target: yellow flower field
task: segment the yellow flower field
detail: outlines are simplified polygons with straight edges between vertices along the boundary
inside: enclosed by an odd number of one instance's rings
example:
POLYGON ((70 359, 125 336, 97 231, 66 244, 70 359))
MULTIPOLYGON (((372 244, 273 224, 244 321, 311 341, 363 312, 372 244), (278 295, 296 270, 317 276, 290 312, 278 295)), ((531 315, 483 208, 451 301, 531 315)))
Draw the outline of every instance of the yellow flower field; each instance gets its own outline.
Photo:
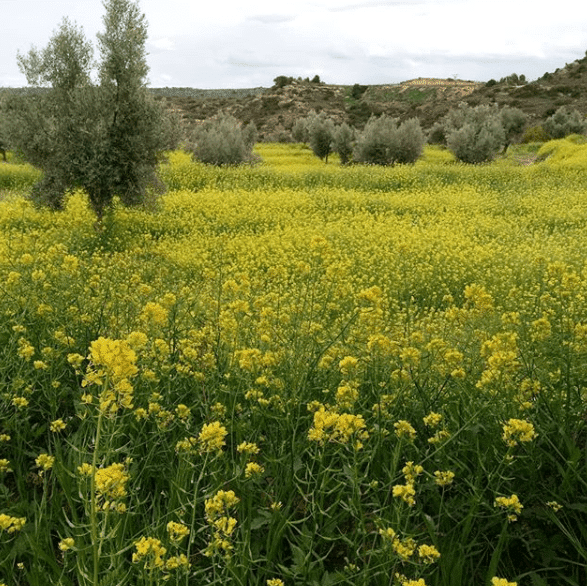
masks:
POLYGON ((382 585, 461 586, 477 584, 582 585, 587 581, 587 360, 587 173, 580 145, 550 145, 558 155, 524 168, 507 159, 485 166, 458 165, 447 152, 429 147, 417 165, 386 168, 324 164, 301 145, 257 144, 260 165, 219 169, 192 162, 184 152, 171 152, 159 172, 169 189, 154 210, 116 208, 98 227, 81 193, 72 194, 63 213, 34 209, 23 196, 39 175, 22 164, 0 164, 0 474, 0 582, 10 585, 186 584, 382 585))

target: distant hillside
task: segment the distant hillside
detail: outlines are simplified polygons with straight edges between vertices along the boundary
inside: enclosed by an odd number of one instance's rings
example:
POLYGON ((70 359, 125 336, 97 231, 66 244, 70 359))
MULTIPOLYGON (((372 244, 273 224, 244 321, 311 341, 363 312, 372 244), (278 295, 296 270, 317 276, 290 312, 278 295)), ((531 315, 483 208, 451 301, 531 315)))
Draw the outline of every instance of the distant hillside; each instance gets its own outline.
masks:
MULTIPOLYGON (((522 76, 512 75, 502 81, 478 82, 452 79, 418 78, 397 84, 381 85, 339 85, 289 78, 286 85, 278 84, 270 88, 222 89, 217 90, 185 88, 154 88, 149 90, 170 109, 178 112, 187 124, 199 124, 221 112, 229 113, 245 123, 254 122, 259 130, 260 139, 267 141, 286 141, 291 139, 291 129, 296 120, 307 115, 312 110, 324 112, 338 123, 344 122, 361 129, 372 114, 386 114, 403 120, 417 117, 425 130, 429 128, 452 108, 462 101, 474 105, 495 103, 519 108, 529 115, 529 125, 539 125, 560 106, 569 105, 587 116, 587 55, 531 83, 520 83, 522 76)), ((35 93, 41 89, 17 88, 5 91, 35 93)))
POLYGON ((169 107, 179 111, 186 122, 196 124, 222 111, 233 115, 244 123, 254 121, 263 140, 287 140, 295 120, 306 115, 312 110, 324 111, 337 122, 345 121, 354 126, 361 128, 372 114, 379 115, 383 113, 402 119, 417 117, 426 130, 461 101, 474 105, 494 103, 520 108, 529 115, 531 125, 540 124, 560 106, 569 105, 587 116, 587 56, 530 83, 520 84, 516 75, 501 82, 480 82, 449 79, 419 78, 397 84, 364 86, 332 85, 295 80, 283 87, 257 88, 246 90, 194 90, 168 88, 153 91, 167 101, 169 107), (519 84, 513 86, 512 79, 519 84))

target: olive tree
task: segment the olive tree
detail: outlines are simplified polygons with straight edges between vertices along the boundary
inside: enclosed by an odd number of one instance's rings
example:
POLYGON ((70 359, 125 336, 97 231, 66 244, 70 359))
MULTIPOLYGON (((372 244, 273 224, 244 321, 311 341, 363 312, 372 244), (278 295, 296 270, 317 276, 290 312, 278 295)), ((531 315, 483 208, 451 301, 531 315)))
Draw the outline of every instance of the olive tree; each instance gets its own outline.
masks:
POLYGON ((253 148, 258 136, 255 124, 251 122, 243 127, 237 119, 230 115, 222 114, 217 117, 207 121, 202 125, 194 129, 188 142, 187 148, 196 159, 204 163, 220 166, 225 165, 235 165, 253 161, 253 148))
POLYGON ((161 150, 175 146, 172 120, 146 90, 148 67, 146 61, 147 24, 137 2, 130 0, 105 0, 104 30, 98 35, 99 63, 94 63, 92 46, 85 38, 82 30, 65 18, 46 47, 40 51, 34 47, 26 55, 18 54, 18 63, 30 86, 47 86, 46 91, 11 100, 8 133, 11 144, 30 162, 44 172, 42 180, 33 188, 32 197, 36 203, 60 209, 68 191, 79 187, 86 190, 91 206, 100 220, 117 195, 124 205, 138 205, 146 200, 149 186, 157 184, 155 172, 161 150))
POLYGON ((544 122, 543 127, 546 132, 551 138, 556 139, 563 138, 571 134, 584 134, 587 128, 587 120, 578 111, 567 106, 562 106, 544 122))
POLYGON ((381 165, 392 165, 396 163, 414 163, 422 153, 425 140, 419 121, 415 119, 408 120, 400 124, 397 119, 391 118, 383 115, 379 118, 371 117, 367 123, 363 131, 358 137, 353 153, 353 161, 381 165))

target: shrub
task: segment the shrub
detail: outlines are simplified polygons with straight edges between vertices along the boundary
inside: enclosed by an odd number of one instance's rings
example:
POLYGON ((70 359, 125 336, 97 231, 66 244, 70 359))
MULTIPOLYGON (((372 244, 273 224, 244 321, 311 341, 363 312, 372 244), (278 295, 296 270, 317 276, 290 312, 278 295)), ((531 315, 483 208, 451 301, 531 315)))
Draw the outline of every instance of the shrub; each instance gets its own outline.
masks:
POLYGON ((445 127, 447 146, 457 159, 466 163, 479 163, 492 160, 503 146, 506 140, 506 134, 503 121, 497 106, 481 105, 473 108, 462 102, 457 109, 451 110, 443 120, 445 127))
POLYGON ((412 119, 398 125, 398 121, 384 115, 378 118, 372 117, 367 123, 363 131, 358 138, 353 154, 354 161, 380 165, 392 165, 396 163, 414 163, 422 153, 424 141, 424 135, 417 119, 412 119))
POLYGON ((325 113, 322 113, 313 117, 308 124, 309 143, 311 148, 315 155, 327 163, 328 161, 328 156, 333 149, 334 131, 334 124, 332 120, 326 117, 325 113))
POLYGON ((527 115, 523 112, 520 109, 508 106, 504 106, 500 112, 501 121, 505 136, 505 142, 504 151, 506 151, 509 145, 517 138, 521 135, 527 120, 527 115))
POLYGON ((584 134, 587 128, 587 121, 578 111, 567 106, 562 106, 551 116, 546 120, 543 126, 545 131, 550 137, 555 139, 564 137, 571 134, 584 134))
POLYGON ((522 137, 521 142, 526 144, 536 142, 545 142, 549 140, 549 136, 541 125, 535 125, 537 126, 532 126, 526 129, 522 137))
POLYGON ((196 159, 204 163, 215 165, 235 165, 253 161, 252 151, 257 135, 256 127, 253 122, 243 128, 237 119, 229 115, 222 115, 208 121, 194 131, 192 136, 188 141, 187 149, 191 152, 196 159))

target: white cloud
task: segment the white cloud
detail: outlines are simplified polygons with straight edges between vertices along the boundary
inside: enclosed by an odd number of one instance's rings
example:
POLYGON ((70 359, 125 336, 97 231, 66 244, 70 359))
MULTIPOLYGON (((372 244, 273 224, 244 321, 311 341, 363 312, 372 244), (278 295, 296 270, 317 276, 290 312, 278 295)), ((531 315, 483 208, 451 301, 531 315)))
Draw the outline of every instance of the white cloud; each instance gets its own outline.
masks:
MULTIPOLYGON (((388 83, 419 76, 451 77, 456 71, 461 78, 483 80, 502 77, 515 71, 532 79, 583 56, 587 47, 587 12, 574 0, 557 0, 556 6, 545 0, 362 0, 301 0, 285 3, 268 0, 217 0, 203 4, 192 0, 139 0, 149 25, 150 78, 152 84, 219 88, 269 86, 277 75, 312 76, 316 74, 329 83, 388 83)), ((98 0, 0 0, 3 28, 0 38, 0 85, 21 85, 25 83, 16 66, 16 50, 26 51, 33 44, 43 48, 64 15, 83 25, 87 37, 93 41, 102 24, 103 8, 98 0)))

